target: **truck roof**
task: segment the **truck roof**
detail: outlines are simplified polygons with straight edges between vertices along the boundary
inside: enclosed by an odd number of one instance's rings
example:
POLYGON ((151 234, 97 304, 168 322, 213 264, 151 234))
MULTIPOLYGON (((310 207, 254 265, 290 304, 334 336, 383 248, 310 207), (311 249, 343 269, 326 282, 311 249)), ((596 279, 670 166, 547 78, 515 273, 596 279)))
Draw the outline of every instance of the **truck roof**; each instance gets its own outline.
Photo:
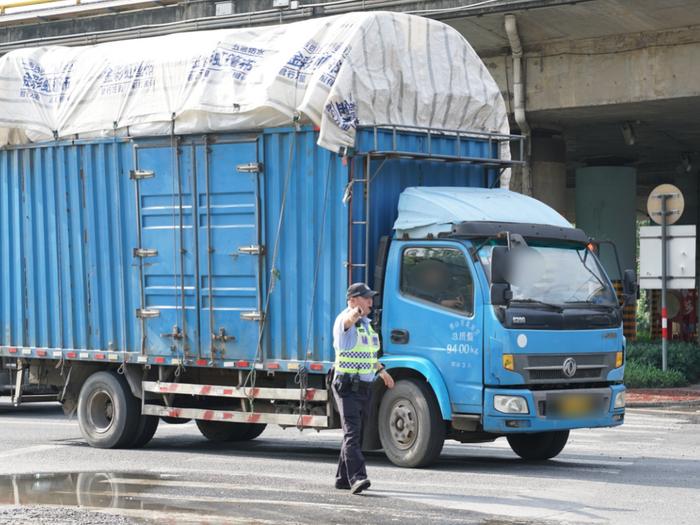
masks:
POLYGON ((408 187, 400 195, 398 207, 398 217, 394 225, 398 236, 407 236, 413 238, 424 238, 431 234, 436 236, 441 233, 450 232, 455 224, 470 222, 536 224, 571 229, 572 225, 554 209, 540 201, 522 194, 504 189, 493 189, 469 187, 408 187))

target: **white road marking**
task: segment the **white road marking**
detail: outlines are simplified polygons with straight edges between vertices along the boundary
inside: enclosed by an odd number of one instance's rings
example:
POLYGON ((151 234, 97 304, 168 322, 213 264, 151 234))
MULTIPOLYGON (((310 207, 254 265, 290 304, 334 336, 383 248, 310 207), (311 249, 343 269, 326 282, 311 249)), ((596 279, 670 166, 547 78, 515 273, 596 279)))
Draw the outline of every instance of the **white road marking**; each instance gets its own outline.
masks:
POLYGON ((36 421, 21 419, 11 419, 0 416, 0 424, 4 425, 9 424, 19 425, 26 426, 24 425, 45 426, 73 426, 77 428, 77 421, 58 421, 52 420, 36 421))
POLYGON ((35 446, 16 448, 10 450, 6 450, 0 453, 0 458, 5 458, 9 457, 35 453, 50 450, 52 450, 63 447, 63 445, 35 445, 35 446))

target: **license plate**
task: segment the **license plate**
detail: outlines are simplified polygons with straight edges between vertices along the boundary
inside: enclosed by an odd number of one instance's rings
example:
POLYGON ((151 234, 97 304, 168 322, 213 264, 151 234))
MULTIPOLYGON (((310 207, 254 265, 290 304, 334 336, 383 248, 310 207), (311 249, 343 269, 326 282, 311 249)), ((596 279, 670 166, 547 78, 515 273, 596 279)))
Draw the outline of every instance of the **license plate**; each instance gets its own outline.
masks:
POLYGON ((556 404, 559 415, 566 417, 577 417, 591 413, 594 409, 593 399, 591 396, 581 395, 568 395, 559 399, 556 404))

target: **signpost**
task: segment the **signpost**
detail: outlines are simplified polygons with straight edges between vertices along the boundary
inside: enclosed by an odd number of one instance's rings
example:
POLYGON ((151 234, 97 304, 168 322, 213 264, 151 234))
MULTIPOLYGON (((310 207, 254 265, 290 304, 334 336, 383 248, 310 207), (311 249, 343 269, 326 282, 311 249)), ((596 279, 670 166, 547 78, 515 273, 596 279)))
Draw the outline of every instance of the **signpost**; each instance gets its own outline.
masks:
POLYGON ((677 221, 683 213, 684 205, 684 199, 682 193, 676 186, 669 184, 663 184, 656 187, 649 196, 647 203, 647 210, 652 220, 661 226, 661 308, 662 344, 662 370, 667 371, 668 322, 666 298, 667 282, 667 227, 677 221))

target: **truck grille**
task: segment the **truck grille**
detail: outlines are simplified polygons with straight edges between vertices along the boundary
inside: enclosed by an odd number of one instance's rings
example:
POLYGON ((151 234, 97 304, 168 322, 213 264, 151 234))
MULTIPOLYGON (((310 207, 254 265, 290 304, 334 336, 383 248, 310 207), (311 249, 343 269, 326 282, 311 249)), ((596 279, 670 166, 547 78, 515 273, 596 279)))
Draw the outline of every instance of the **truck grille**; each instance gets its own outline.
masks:
POLYGON ((605 379, 609 371, 614 367, 615 352, 606 353, 576 354, 515 355, 515 371, 523 375, 527 382, 595 381, 601 381, 605 379), (564 372, 564 362, 571 357, 577 362, 575 372, 571 377, 564 372))
POLYGON ((530 370, 529 373, 530 379, 535 380, 546 380, 569 379, 580 379, 587 378, 585 379, 598 378, 600 375, 602 366, 597 368, 585 369, 584 370, 578 369, 572 377, 567 377, 561 369, 541 370, 530 370))

